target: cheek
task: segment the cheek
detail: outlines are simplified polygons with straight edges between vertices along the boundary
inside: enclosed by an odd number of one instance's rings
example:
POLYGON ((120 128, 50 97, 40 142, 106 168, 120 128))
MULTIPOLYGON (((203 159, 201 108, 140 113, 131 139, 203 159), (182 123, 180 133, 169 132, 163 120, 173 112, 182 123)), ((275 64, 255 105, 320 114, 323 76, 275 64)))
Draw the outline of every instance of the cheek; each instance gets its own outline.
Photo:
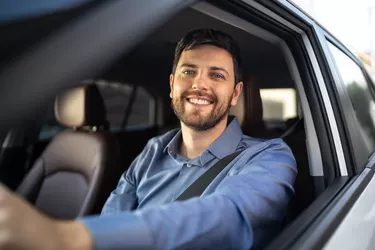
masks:
POLYGON ((172 94, 174 97, 178 97, 181 90, 180 91, 180 87, 175 85, 174 90, 173 88, 172 94))
POLYGON ((176 101, 181 99, 181 94, 184 93, 180 91, 182 90, 178 87, 176 85, 171 92, 171 96, 172 100, 176 101))
POLYGON ((215 90, 214 93, 219 101, 220 102, 228 102, 232 100, 233 89, 230 89, 226 88, 220 89, 216 88, 216 92, 215 90))
POLYGON ((188 89, 186 85, 184 84, 182 84, 178 83, 180 84, 175 84, 174 86, 172 95, 175 97, 178 97, 179 98, 183 92, 184 92, 188 89))

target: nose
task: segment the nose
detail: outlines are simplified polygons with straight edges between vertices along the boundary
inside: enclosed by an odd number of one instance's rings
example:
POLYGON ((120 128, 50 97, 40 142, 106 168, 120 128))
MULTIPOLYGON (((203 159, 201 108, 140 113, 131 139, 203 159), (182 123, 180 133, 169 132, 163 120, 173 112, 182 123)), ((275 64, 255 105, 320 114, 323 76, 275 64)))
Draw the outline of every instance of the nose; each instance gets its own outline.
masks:
POLYGON ((208 88, 208 80, 210 79, 206 79, 206 77, 202 74, 198 75, 198 76, 194 78, 192 86, 192 89, 197 90, 207 90, 208 88))

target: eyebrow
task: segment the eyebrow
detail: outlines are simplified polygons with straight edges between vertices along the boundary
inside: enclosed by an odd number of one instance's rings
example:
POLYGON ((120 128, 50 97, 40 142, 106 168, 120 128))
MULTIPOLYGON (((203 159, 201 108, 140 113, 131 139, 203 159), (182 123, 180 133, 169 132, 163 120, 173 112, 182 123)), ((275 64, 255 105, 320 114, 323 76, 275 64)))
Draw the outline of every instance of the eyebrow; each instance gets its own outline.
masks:
POLYGON ((212 66, 211 68, 210 66, 210 70, 216 70, 225 72, 228 76, 229 75, 228 71, 226 69, 219 67, 212 66))
MULTIPOLYGON (((220 67, 212 66, 208 68, 211 70, 216 70, 225 72, 228 76, 229 75, 228 71, 224 68, 220 67)), ((185 63, 180 66, 181 68, 184 67, 194 68, 198 68, 198 66, 194 64, 186 63, 185 63)))
POLYGON ((198 68, 197 65, 188 63, 185 63, 180 66, 181 68, 184 67, 194 68, 198 68))

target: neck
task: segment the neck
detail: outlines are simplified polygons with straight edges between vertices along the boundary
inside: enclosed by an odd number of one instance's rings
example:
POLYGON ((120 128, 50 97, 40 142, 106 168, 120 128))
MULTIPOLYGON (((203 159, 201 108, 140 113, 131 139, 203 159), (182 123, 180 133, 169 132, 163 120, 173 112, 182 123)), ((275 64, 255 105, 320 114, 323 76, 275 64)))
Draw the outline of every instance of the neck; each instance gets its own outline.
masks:
POLYGON ((198 131, 186 126, 185 124, 181 123, 182 141, 180 150, 180 154, 189 159, 192 159, 198 157, 223 133, 226 128, 227 124, 228 116, 222 120, 214 127, 208 130, 202 131, 198 131))

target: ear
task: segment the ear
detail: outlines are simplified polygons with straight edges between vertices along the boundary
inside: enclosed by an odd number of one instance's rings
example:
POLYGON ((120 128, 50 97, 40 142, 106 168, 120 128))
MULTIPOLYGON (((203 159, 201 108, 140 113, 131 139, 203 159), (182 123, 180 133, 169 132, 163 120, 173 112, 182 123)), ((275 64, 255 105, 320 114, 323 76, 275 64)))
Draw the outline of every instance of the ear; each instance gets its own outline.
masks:
POLYGON ((170 98, 172 98, 173 94, 172 96, 173 91, 173 87, 174 75, 172 74, 170 74, 170 98))
POLYGON ((235 106, 237 104, 238 100, 239 97, 242 91, 243 87, 243 82, 240 82, 235 86, 231 102, 231 106, 235 106))

